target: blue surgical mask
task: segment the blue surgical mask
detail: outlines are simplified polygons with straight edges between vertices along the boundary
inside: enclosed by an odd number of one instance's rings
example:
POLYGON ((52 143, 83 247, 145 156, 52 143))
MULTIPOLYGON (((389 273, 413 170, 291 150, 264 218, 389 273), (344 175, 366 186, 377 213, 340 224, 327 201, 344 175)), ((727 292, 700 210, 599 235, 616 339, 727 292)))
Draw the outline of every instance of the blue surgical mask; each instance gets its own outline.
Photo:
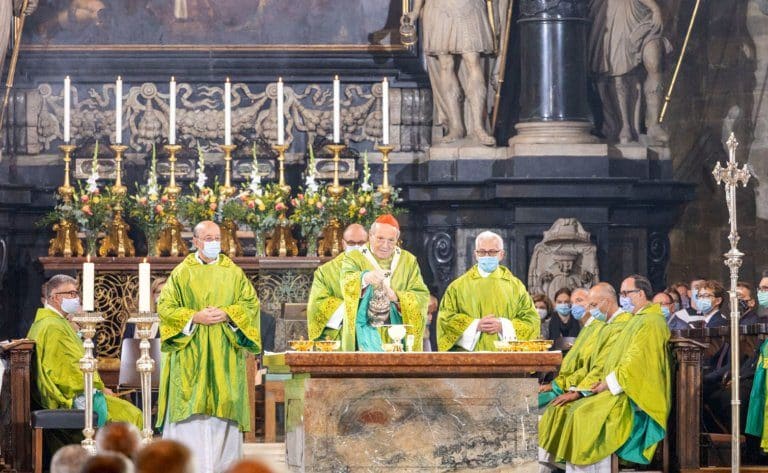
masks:
POLYGON ((607 314, 596 307, 590 309, 590 313, 593 318, 600 321, 604 321, 603 322, 607 320, 607 314))
POLYGON ((348 254, 349 254, 355 251, 359 251, 363 249, 364 247, 364 245, 348 245, 345 249, 345 253, 348 254))
POLYGON ((759 291, 757 295, 758 297, 758 302, 760 306, 760 307, 764 308, 768 307, 768 291, 759 291))
POLYGON ((635 307, 631 300, 628 296, 621 296, 620 299, 620 305, 622 309, 626 312, 633 313, 635 308, 635 307))
POLYGON ((577 320, 581 320, 584 315, 585 315, 586 311, 586 310, 583 306, 579 305, 573 305, 571 309, 571 313, 573 317, 577 320))
POLYGON ((491 273, 497 269, 499 265, 499 261, 497 256, 486 256, 482 257, 478 257, 478 266, 483 272, 487 273, 491 273))
POLYGON ((79 296, 75 298, 63 298, 61 304, 61 309, 67 314, 72 314, 77 312, 80 308, 80 303, 79 296))
POLYGON ((669 319, 671 315, 670 311, 668 307, 669 306, 661 306, 662 313, 664 314, 665 319, 669 319))
POLYGON ((712 308, 712 300, 707 298, 708 299, 697 299, 697 306, 699 310, 703 313, 705 313, 709 312, 712 308))
POLYGON ((205 257, 209 259, 217 259, 221 251, 221 241, 205 241, 203 247, 202 252, 205 257))
POLYGON ((691 303, 692 307, 694 304, 698 311, 702 309, 699 306, 698 293, 698 289, 694 288, 692 291, 691 303))
POLYGON ((566 303, 559 303, 557 304, 556 305, 556 310, 558 314, 562 316, 566 316, 570 314, 571 312, 571 308, 570 304, 566 303))

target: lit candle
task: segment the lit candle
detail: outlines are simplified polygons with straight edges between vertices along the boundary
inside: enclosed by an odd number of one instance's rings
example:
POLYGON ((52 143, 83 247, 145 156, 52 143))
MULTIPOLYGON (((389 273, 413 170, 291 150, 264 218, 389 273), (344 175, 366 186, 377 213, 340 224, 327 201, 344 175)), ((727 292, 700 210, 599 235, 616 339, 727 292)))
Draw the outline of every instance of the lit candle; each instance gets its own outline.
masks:
POLYGON ((169 110, 169 145, 176 145, 176 82, 173 76, 170 81, 169 94, 170 99, 169 110))
POLYGON ((116 129, 115 144, 121 144, 122 140, 122 95, 123 85, 122 80, 119 75, 116 82, 115 92, 116 108, 116 129))
POLYGON ((231 85, 230 80, 231 79, 227 78, 225 84, 224 96, 225 108, 225 145, 231 145, 231 85))
POLYGON ((70 116, 71 98, 71 94, 70 85, 71 87, 70 77, 66 76, 64 80, 64 119, 63 132, 64 136, 63 138, 65 143, 69 145, 70 139, 70 116))
POLYGON ((143 262, 139 264, 139 303, 138 301, 139 308, 139 312, 150 312, 151 310, 150 302, 151 298, 151 291, 150 287, 151 281, 151 277, 150 264, 148 263, 146 258, 144 258, 143 262))
POLYGON ((281 77, 278 79, 277 88, 277 141, 278 145, 284 145, 284 85, 281 77))
POLYGON ((338 75, 335 75, 333 83, 333 143, 340 143, 340 81, 338 75))
POLYGON ((82 308, 84 312, 94 312, 94 298, 95 276, 95 265, 90 260, 90 255, 89 255, 86 262, 83 263, 82 275, 83 285, 83 299, 82 308))
POLYGON ((382 84, 382 107, 383 131, 382 144, 386 146, 389 144, 389 85, 388 81, 385 77, 382 84))

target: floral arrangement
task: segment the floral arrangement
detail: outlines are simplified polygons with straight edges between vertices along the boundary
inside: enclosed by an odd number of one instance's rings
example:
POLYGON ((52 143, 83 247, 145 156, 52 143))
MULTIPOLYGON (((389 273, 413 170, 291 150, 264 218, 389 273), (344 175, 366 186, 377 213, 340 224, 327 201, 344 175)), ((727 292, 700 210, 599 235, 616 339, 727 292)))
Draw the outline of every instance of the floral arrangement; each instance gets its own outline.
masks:
POLYGON ((243 203, 246 209, 245 216, 243 220, 246 225, 253 231, 258 255, 264 255, 267 236, 271 234, 280 222, 280 216, 288 210, 287 199, 287 195, 275 184, 269 184, 260 189, 260 193, 256 193, 250 190, 241 193, 238 197, 243 203))
POLYGON ((155 256, 157 242, 161 233, 168 225, 168 210, 169 199, 167 195, 160 195, 160 190, 157 182, 156 167, 156 151, 153 144, 152 159, 149 175, 146 185, 137 185, 135 194, 131 196, 126 205, 129 216, 138 228, 142 230, 147 240, 148 255, 155 256))
POLYGON ((305 189, 305 192, 299 193, 290 200, 292 212, 289 218, 294 225, 298 226, 302 234, 306 238, 308 245, 308 253, 311 254, 314 247, 316 253, 316 243, 320 234, 329 221, 326 206, 330 199, 324 192, 313 192, 309 189, 305 189))
POLYGON ((178 206, 178 215, 180 219, 193 226, 199 222, 205 220, 214 220, 219 206, 219 186, 216 180, 213 188, 206 186, 207 177, 205 173, 205 159, 203 151, 198 142, 198 159, 197 180, 190 185, 191 193, 184 195, 179 199, 178 206))

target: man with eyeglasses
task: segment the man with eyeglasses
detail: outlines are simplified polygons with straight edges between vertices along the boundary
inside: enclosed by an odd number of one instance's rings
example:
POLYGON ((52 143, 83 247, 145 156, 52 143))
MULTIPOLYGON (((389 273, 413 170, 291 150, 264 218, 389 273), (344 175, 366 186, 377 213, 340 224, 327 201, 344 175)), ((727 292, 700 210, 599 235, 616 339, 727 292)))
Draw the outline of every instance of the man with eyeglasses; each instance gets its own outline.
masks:
POLYGON ((503 240, 498 234, 486 230, 477 236, 475 242, 475 258, 478 263, 450 284, 441 301, 437 322, 437 339, 439 351, 496 351, 495 340, 525 340, 536 339, 540 333, 540 319, 532 299, 522 282, 512 274, 510 270, 500 264, 504 257, 503 240))
POLYGON ((220 254, 220 227, 212 221, 204 221, 195 226, 192 240, 197 251, 187 256, 171 273, 158 301, 162 347, 165 357, 162 366, 158 406, 158 426, 163 428, 163 438, 176 440, 189 447, 195 457, 198 473, 220 472, 242 456, 242 433, 250 428, 245 352, 259 353, 261 349, 259 302, 252 284, 241 269, 226 255, 220 254))
POLYGON ((670 408, 670 371, 667 345, 670 333, 659 306, 650 302, 653 292, 649 281, 644 276, 632 275, 622 281, 620 303, 623 310, 634 314, 618 334, 611 348, 604 357, 601 380, 593 384, 590 395, 577 400, 557 411, 561 415, 557 423, 548 418, 549 408, 540 422, 539 445, 556 458, 566 462, 568 472, 611 472, 611 455, 616 454, 624 461, 641 464, 650 464, 658 442, 666 436, 666 424, 670 408))
POLYGON ((377 218, 370 228, 368 244, 358 251, 351 252, 342 260, 341 281, 345 310, 341 331, 342 351, 383 351, 382 342, 382 331, 370 323, 367 317, 375 286, 386 291, 390 307, 387 324, 405 324, 407 333, 405 342, 412 336, 415 350, 420 351, 427 313, 429 292, 423 280, 415 256, 409 252, 399 248, 400 228, 397 219, 388 213, 377 218))
POLYGON ((330 261, 322 265, 315 270, 307 307, 308 333, 310 340, 340 340, 341 336, 340 330, 344 319, 345 309, 340 279, 343 260, 347 254, 362 249, 368 241, 368 233, 361 224, 351 224, 343 231, 342 240, 343 252, 330 261))
MULTIPOLYGON (((84 355, 84 348, 81 340, 67 319, 67 315, 73 315, 80 311, 80 303, 77 279, 61 274, 52 277, 44 286, 44 307, 37 310, 35 319, 26 337, 36 341, 35 353, 36 359, 36 382, 37 390, 35 402, 45 409, 67 409, 72 408, 83 409, 85 405, 83 374, 78 363, 84 355)), ((113 396, 112 391, 106 388, 98 373, 94 373, 94 387, 93 406, 98 415, 98 425, 102 426, 108 421, 123 421, 132 423, 141 429, 143 416, 140 410, 127 401, 113 396)), ((69 443, 78 441, 63 431, 51 434, 58 442, 69 443)), ((56 442, 45 442, 53 447, 56 442)))
POLYGON ((686 295, 689 301, 689 307, 680 309, 671 316, 668 320, 668 325, 671 330, 682 330, 704 326, 702 310, 699 306, 698 300, 701 287, 706 283, 707 279, 699 276, 697 276, 691 279, 690 285, 686 295))

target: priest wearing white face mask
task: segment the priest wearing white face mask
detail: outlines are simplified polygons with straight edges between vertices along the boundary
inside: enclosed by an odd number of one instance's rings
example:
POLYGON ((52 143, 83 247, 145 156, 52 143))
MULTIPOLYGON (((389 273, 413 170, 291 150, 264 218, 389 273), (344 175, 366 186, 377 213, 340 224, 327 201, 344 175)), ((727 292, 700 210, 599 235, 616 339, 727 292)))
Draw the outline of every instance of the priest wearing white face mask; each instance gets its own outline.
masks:
POLYGON ((344 259, 348 253, 362 249, 368 241, 368 233, 362 225, 356 224, 351 224, 345 230, 342 236, 342 244, 344 252, 317 268, 314 275, 307 306, 308 334, 311 340, 340 340, 345 308, 340 280, 342 264, 344 259))
POLYGON ((498 234, 487 231, 479 234, 475 241, 475 255, 477 264, 450 284, 441 301, 437 324, 437 338, 439 351, 496 351, 494 342, 500 339, 521 340, 536 339, 540 333, 540 319, 531 297, 522 282, 513 275, 510 270, 498 263, 504 258, 503 241, 498 234))

